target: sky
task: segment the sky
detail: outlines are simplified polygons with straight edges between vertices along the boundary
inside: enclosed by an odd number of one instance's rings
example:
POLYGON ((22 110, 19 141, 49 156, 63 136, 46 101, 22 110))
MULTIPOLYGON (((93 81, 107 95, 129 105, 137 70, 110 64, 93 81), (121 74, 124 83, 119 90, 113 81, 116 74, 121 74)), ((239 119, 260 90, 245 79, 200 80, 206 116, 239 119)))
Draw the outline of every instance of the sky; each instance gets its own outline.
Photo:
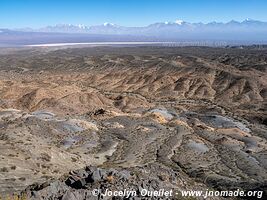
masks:
POLYGON ((63 24, 83 24, 88 26, 101 24, 108 22, 124 26, 145 26, 157 22, 174 21, 178 19, 189 22, 201 22, 205 23, 214 21, 221 22, 227 22, 231 20, 243 21, 248 18, 267 22, 267 0, 0 0, 0 28, 22 28, 26 27, 37 28, 43 27, 48 25, 63 24))

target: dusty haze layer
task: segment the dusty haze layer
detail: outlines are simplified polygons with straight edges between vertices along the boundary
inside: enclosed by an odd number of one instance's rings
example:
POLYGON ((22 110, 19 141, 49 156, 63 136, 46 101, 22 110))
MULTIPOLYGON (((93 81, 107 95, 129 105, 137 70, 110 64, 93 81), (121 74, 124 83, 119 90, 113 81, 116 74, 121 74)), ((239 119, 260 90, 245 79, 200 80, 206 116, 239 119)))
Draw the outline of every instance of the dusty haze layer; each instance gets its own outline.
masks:
POLYGON ((15 50, 2 50, 0 58, 0 193, 4 194, 25 191, 29 198, 69 199, 72 194, 76 197, 94 199, 87 192, 95 187, 120 188, 132 188, 145 187, 173 189, 177 191, 188 189, 219 189, 266 190, 267 170, 266 140, 267 58, 267 50, 252 48, 237 49, 233 48, 215 48, 193 47, 172 48, 154 47, 96 47, 63 49, 47 48, 32 48, 15 50), (86 168, 86 166, 93 166, 98 168, 86 168))

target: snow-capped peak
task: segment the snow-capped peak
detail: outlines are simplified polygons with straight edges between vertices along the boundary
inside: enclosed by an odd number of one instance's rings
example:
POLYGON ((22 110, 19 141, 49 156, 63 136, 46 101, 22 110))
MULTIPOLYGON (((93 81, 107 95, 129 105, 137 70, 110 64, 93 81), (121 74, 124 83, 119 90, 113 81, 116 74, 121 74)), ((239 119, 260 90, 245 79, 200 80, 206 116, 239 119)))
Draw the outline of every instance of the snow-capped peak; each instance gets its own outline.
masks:
POLYGON ((102 25, 107 26, 115 26, 113 25, 115 24, 106 22, 102 25))
POLYGON ((81 29, 85 29, 87 27, 83 24, 79 24, 78 27, 81 29))
POLYGON ((185 22, 184 21, 179 19, 178 18, 175 22, 176 24, 181 25, 185 22))
POLYGON ((75 25, 69 24, 59 23, 61 24, 57 24, 53 27, 73 27, 75 25))

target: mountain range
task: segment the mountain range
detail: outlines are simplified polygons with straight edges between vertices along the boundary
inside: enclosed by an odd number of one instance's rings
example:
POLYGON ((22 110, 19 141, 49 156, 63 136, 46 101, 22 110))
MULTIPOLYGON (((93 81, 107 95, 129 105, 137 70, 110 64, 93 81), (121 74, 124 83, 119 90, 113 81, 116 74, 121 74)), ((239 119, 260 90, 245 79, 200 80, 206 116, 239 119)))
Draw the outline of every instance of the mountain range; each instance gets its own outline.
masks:
MULTIPOLYGON (((225 41, 229 43, 267 43, 267 22, 250 19, 247 19, 241 22, 232 20, 226 23, 219 22, 201 23, 192 23, 179 20, 172 22, 160 22, 141 27, 130 27, 122 26, 111 23, 105 23, 101 25, 89 26, 78 24, 80 25, 66 24, 58 24, 54 26, 48 26, 37 29, 28 28, 16 29, 0 29, 0 45, 10 40, 12 41, 18 38, 23 39, 29 35, 34 38, 45 38, 54 42, 63 42, 106 41, 167 41, 171 42, 184 41, 225 41)), ((30 37, 26 44, 31 43, 30 37)), ((38 42, 45 42, 47 40, 38 42)))
POLYGON ((174 22, 160 22, 152 24, 142 27, 130 27, 122 26, 107 22, 101 25, 88 26, 81 24, 77 25, 69 24, 58 24, 54 26, 48 26, 38 29, 25 28, 23 29, 16 29, 14 30, 29 32, 46 32, 69 33, 79 33, 102 34, 130 34, 151 35, 166 34, 170 34, 182 32, 207 31, 252 31, 267 31, 267 22, 263 22, 251 19, 247 19, 241 22, 232 20, 226 23, 219 22, 201 23, 192 23, 186 22, 182 20, 177 20, 174 22))

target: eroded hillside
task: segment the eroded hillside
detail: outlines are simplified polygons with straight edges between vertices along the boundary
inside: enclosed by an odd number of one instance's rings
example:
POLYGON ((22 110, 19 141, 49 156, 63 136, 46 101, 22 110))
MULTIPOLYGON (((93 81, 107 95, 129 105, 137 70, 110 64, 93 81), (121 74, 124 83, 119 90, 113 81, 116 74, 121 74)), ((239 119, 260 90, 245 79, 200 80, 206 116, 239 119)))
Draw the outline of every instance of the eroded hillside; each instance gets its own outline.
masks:
MULTIPOLYGON (((9 193, 22 190, 35 183, 47 183, 31 197, 59 199, 71 193, 85 198, 85 191, 93 187, 91 183, 85 181, 78 192, 72 184, 65 185, 60 181, 56 184, 51 180, 59 177, 61 181, 69 171, 90 166, 100 167, 106 170, 119 170, 127 174, 124 187, 136 187, 140 184, 147 185, 146 180, 154 181, 158 184, 154 188, 172 188, 178 191, 185 189, 221 189, 266 190, 267 170, 266 139, 267 61, 266 50, 189 47, 179 48, 147 47, 116 48, 108 47, 94 48, 77 48, 56 50, 42 49, 31 49, 0 55, 0 149, 0 193, 9 193), (136 182, 134 186, 128 182, 132 176, 136 182)), ((27 191, 35 190, 32 186, 27 191)), ((122 172, 116 172, 114 177, 122 172)))

